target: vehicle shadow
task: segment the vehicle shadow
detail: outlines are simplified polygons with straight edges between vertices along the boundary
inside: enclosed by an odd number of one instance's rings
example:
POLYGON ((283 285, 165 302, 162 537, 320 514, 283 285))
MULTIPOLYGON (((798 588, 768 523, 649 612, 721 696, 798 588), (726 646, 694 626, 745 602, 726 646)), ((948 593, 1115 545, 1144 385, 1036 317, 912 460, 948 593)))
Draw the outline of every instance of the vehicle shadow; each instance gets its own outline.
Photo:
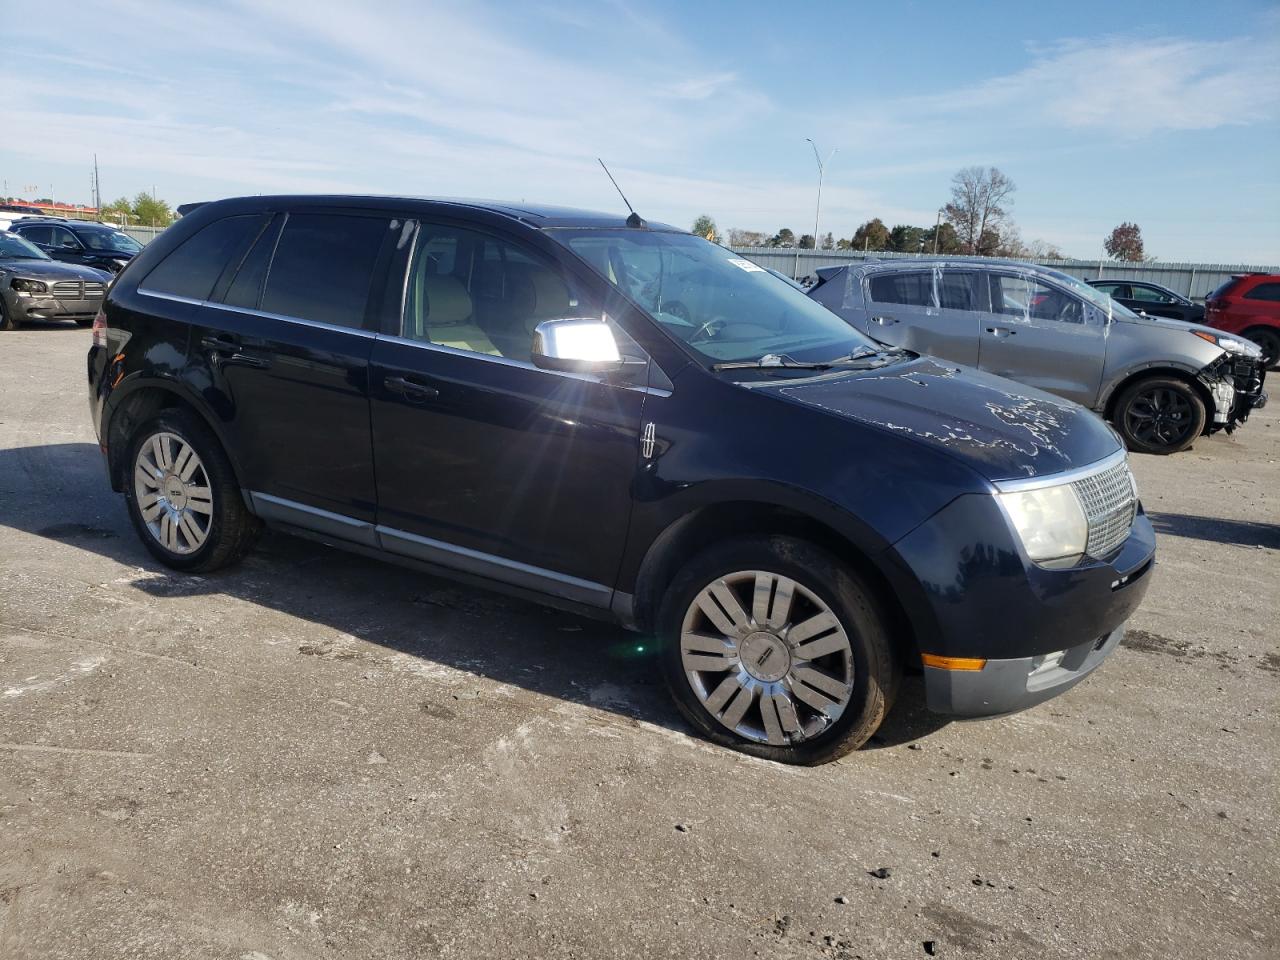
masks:
MULTIPOLYGON (((134 579, 134 587, 158 598, 216 595, 230 597, 312 623, 376 646, 578 704, 587 705, 696 736, 671 703, 661 681, 653 640, 605 623, 354 554, 308 540, 267 532, 242 564, 213 574, 189 577, 158 564, 138 541, 120 496, 108 489, 99 450, 87 442, 0 449, 0 525, 76 547, 157 575, 134 579)), ((898 703, 867 748, 874 749, 903 744, 942 727, 948 720, 923 710, 919 678, 908 677, 898 703)), ((302 635, 298 654, 345 660, 360 655, 347 646, 335 646, 331 636, 302 635)))
POLYGON ((1280 525, 1250 521, 1244 521, 1189 515, 1165 513, 1150 513, 1149 518, 1157 533, 1232 545, 1251 546, 1280 549, 1280 525))

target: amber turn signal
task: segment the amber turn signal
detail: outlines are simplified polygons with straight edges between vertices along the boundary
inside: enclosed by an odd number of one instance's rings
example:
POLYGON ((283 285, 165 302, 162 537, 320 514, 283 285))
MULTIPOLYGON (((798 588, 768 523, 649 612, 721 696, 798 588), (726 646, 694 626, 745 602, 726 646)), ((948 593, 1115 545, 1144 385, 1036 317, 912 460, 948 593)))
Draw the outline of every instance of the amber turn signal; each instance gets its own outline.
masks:
POLYGON ((924 653, 922 657, 923 665, 947 670, 968 671, 981 671, 985 666, 986 658, 975 658, 953 657, 924 653))

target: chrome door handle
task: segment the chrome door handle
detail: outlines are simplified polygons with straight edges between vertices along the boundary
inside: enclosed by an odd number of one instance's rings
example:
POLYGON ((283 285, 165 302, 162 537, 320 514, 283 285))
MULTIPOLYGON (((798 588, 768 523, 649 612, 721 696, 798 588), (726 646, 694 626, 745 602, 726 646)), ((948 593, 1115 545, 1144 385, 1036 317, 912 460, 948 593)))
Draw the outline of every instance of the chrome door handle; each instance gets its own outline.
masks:
POLYGON ((1017 331, 1006 327, 987 327, 985 331, 997 337, 1011 336, 1016 335, 1017 331))
POLYGON ((232 335, 224 334, 220 335, 207 335, 201 338, 201 346, 216 355, 216 361, 226 365, 230 364, 264 369, 270 366, 269 360, 241 352, 241 344, 239 338, 232 335))
POLYGON ((897 319, 891 316, 880 315, 871 317, 871 321, 879 325, 885 326, 894 324, 898 322, 897 319))
POLYGON ((419 401, 435 398, 439 396, 439 390, 435 388, 412 380, 402 376, 392 376, 384 378, 383 384, 390 392, 403 396, 406 400, 419 401))

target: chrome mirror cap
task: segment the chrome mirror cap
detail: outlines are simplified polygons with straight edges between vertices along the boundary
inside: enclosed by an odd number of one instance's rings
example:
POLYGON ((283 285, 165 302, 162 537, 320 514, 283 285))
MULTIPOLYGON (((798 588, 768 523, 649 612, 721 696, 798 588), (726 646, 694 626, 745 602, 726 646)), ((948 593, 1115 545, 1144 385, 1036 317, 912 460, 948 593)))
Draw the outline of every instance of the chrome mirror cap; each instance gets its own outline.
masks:
POLYGON ((533 338, 532 359, 535 365, 544 369, 589 373, 606 373, 620 370, 624 365, 613 331, 605 321, 595 318, 566 318, 543 321, 536 326, 533 338))

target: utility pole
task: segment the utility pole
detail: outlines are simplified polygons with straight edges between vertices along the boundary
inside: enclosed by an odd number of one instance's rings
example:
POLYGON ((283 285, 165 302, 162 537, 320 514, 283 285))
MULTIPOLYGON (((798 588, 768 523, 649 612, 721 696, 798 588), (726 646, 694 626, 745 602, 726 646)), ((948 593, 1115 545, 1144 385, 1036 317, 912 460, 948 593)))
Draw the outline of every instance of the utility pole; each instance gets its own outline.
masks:
POLYGON ((943 208, 938 208, 937 217, 935 225, 935 232, 933 248, 933 253, 936 257, 938 250, 940 227, 941 218, 943 213, 943 208))
MULTIPOLYGON (((810 143, 813 150, 819 174, 818 181, 817 199, 815 209, 815 226, 813 236, 814 250, 818 250, 818 244, 821 196, 825 171, 825 166, 838 151, 834 147, 824 162, 813 138, 804 138, 810 143)), ((799 248, 797 240, 797 251, 793 274, 798 274, 799 256, 799 248)))
POLYGON ((101 200, 100 181, 97 157, 95 152, 94 157, 94 194, 94 205, 100 216, 102 205, 101 200))

